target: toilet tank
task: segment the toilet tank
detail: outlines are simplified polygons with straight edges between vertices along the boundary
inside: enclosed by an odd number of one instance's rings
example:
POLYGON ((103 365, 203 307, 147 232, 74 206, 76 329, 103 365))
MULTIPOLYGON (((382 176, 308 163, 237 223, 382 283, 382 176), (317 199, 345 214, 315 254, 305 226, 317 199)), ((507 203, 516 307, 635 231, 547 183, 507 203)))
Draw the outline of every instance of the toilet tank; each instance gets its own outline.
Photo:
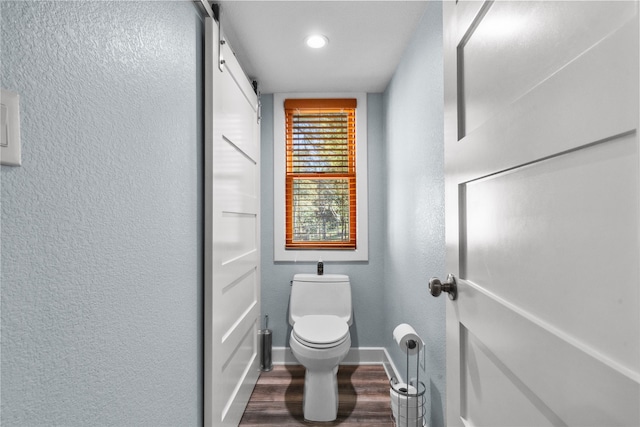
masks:
POLYGON ((313 274, 296 274, 293 279, 291 291, 289 311, 289 322, 292 326, 300 317, 308 315, 334 315, 341 318, 350 325, 352 324, 352 303, 350 282, 348 275, 334 274, 317 275, 313 274))

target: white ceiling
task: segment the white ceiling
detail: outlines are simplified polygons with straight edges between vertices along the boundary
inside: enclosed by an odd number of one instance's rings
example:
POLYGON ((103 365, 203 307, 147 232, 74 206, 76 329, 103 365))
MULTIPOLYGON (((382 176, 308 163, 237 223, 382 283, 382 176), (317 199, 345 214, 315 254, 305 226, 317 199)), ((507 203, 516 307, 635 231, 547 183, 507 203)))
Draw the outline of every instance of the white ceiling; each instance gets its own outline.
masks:
POLYGON ((221 10, 222 30, 248 76, 257 80, 263 93, 290 92, 380 92, 384 91, 425 9, 426 1, 272 1, 268 0, 256 1, 223 0, 218 2, 221 10), (307 48, 303 41, 310 33, 320 32, 330 40, 325 48, 317 50, 307 48))

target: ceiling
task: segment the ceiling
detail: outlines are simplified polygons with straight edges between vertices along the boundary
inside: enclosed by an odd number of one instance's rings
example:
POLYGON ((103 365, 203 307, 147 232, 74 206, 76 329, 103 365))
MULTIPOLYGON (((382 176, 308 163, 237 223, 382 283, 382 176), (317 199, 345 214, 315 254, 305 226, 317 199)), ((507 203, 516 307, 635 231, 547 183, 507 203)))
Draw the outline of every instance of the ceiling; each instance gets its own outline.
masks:
POLYGON ((262 93, 290 92, 367 92, 374 93, 384 91, 425 9, 426 1, 255 1, 221 0, 220 5, 222 30, 248 76, 258 81, 262 93), (330 39, 328 45, 321 49, 309 49, 304 42, 306 36, 318 32, 330 39))

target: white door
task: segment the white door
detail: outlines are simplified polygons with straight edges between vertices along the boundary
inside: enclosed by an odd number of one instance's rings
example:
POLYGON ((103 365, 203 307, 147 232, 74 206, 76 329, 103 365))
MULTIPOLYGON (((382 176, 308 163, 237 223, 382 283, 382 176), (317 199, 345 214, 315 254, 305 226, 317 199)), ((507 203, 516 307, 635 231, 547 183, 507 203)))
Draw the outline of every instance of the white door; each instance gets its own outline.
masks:
POLYGON ((257 121, 257 97, 227 44, 220 44, 217 23, 208 17, 206 21, 205 64, 205 289, 205 426, 236 426, 239 422, 259 374, 258 331, 260 324, 259 227, 259 129, 257 121))
POLYGON ((633 1, 453 2, 444 3, 445 51, 445 123, 447 238, 447 266, 458 279, 458 299, 447 299, 447 426, 640 426, 640 182, 638 84, 638 3, 633 1))

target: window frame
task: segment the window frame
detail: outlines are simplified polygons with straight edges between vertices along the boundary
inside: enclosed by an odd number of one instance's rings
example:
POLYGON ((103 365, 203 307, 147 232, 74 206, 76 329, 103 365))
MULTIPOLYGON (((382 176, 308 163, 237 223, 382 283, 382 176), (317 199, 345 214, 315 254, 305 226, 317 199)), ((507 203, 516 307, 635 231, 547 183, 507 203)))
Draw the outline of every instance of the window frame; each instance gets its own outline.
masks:
MULTIPOLYGON (((286 249, 335 249, 350 250, 357 248, 357 207, 356 132, 356 116, 357 100, 353 98, 323 99, 295 99, 287 98, 285 104, 287 150, 286 187, 286 249), (306 190, 317 191, 322 182, 329 183, 335 180, 335 190, 347 198, 348 226, 347 239, 333 240, 311 239, 295 240, 295 218, 297 211, 295 200, 302 200, 304 196, 296 191, 296 182, 306 183, 306 190), (331 134, 308 138, 306 132, 309 126, 314 126, 314 135, 320 128, 331 134), (340 156, 339 165, 326 164, 330 157, 336 155, 336 149, 340 156), (340 133, 340 140, 335 140, 335 132, 340 133), (317 148, 322 148, 320 152, 308 153, 317 148)), ((342 204, 341 211, 346 208, 342 204)), ((321 195, 315 192, 315 197, 321 195)), ((300 206, 301 211, 306 210, 300 206)))
POLYGON ((325 261, 368 261, 368 221, 367 148, 367 93, 277 93, 273 95, 274 108, 273 113, 274 121, 274 157, 273 161, 274 167, 274 261, 317 261, 321 259, 325 261), (357 99, 356 116, 356 223, 357 249, 312 249, 286 248, 285 188, 286 184, 286 137, 284 99, 303 99, 305 98, 323 99, 332 98, 353 98, 357 99))

